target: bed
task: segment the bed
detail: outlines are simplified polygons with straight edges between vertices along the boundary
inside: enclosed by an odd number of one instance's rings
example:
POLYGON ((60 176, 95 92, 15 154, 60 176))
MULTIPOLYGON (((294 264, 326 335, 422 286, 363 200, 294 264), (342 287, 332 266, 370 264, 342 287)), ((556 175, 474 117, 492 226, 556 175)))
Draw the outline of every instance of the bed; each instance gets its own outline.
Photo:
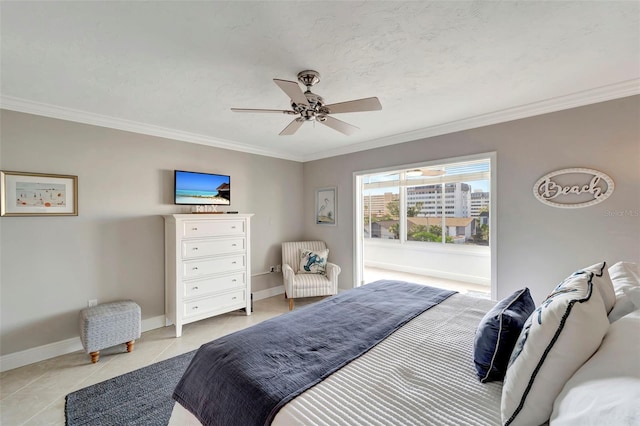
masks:
MULTIPOLYGON (((559 285, 541 305, 529 307, 519 314, 523 319, 511 333, 513 341, 506 350, 505 371, 497 378, 483 381, 476 364, 479 334, 485 322, 498 319, 500 328, 492 363, 496 360, 501 337, 508 335, 506 312, 526 297, 532 305, 528 291, 519 291, 498 303, 453 292, 440 293, 429 306, 412 311, 370 346, 336 368, 325 371, 295 392, 285 391, 281 400, 273 400, 265 413, 253 417, 254 379, 239 378, 245 369, 235 369, 226 385, 216 388, 209 387, 227 367, 209 368, 208 360, 190 373, 191 365, 174 393, 175 405, 169 425, 254 424, 291 425, 379 425, 402 424, 438 425, 496 425, 543 424, 551 420, 551 424, 585 424, 585 418, 575 417, 575 413, 581 412, 594 422, 611 419, 611 406, 621 416, 619 424, 640 424, 640 412, 635 403, 640 396, 640 370, 637 365, 637 354, 639 349, 640 311, 636 310, 610 326, 607 316, 618 298, 603 262, 574 273, 559 285), (182 392, 185 388, 205 387, 191 399, 207 408, 222 406, 242 398, 242 389, 250 389, 239 410, 226 419, 206 417, 182 392), (594 392, 603 392, 603 398, 617 398, 602 410, 597 406, 588 409, 578 408, 584 399, 594 401, 594 392), (622 382, 609 383, 612 375, 624 377, 622 382), (594 355, 596 351, 604 357, 611 353, 616 362, 594 355), (625 337, 630 331, 637 339, 625 337)), ((251 327, 259 336, 261 330, 271 333, 282 321, 298 322, 309 321, 309 316, 331 312, 331 305, 345 298, 359 298, 366 288, 398 287, 400 293, 427 286, 393 281, 369 284, 251 327)), ((201 347, 199 354, 208 345, 219 346, 224 359, 227 342, 219 339, 201 347)), ((242 330, 237 338, 247 347, 256 347, 242 330)), ((397 297, 386 295, 384 313, 397 297)), ((399 295, 403 305, 417 296, 399 295)), ((308 366, 299 366, 300 370, 313 369, 317 359, 308 366)), ((268 381, 267 388, 280 386, 268 381)), ((289 378, 293 369, 282 375, 289 378)), ((346 328, 341 319, 338 327, 346 328)))

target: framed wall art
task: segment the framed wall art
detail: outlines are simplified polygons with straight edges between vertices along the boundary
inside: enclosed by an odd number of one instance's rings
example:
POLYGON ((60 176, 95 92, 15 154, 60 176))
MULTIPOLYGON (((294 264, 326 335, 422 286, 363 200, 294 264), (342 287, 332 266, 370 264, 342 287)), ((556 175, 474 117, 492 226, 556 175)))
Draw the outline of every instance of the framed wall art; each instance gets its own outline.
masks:
POLYGON ((0 171, 0 216, 78 216, 78 176, 20 172, 0 171))
POLYGON ((315 198, 315 223, 319 225, 331 225, 335 226, 337 223, 337 187, 331 187, 327 188, 316 189, 315 198))

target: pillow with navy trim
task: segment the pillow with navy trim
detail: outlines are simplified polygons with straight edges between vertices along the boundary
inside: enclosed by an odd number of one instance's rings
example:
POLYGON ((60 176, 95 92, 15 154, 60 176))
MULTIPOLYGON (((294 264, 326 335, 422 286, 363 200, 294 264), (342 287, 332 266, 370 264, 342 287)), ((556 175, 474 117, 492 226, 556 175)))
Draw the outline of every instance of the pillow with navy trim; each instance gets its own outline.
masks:
POLYGON ((593 282, 594 287, 597 288, 601 295, 607 314, 611 312, 616 302, 616 293, 606 265, 608 264, 604 261, 582 269, 582 270, 594 273, 593 282))
POLYGON ((503 380, 511 354, 525 321, 536 308, 528 287, 515 292, 499 302, 483 317, 476 331, 474 346, 474 361, 478 377, 482 383, 503 380))
POLYGON ((503 383, 501 406, 502 421, 504 426, 531 425, 540 425, 549 420, 555 400, 570 377, 596 352, 609 326, 604 302, 600 293, 594 285, 594 273, 582 270, 576 272, 560 283, 541 305, 537 307, 525 323, 512 353, 503 383))
POLYGON ((299 256, 300 260, 298 274, 321 274, 326 275, 326 266, 329 249, 315 251, 307 249, 299 249, 299 256))

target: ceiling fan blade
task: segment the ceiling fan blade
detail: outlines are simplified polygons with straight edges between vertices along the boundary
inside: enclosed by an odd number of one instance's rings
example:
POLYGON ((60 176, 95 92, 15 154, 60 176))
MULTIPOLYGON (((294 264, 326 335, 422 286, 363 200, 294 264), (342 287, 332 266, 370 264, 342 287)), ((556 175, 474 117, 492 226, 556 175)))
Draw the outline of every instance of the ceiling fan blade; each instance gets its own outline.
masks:
POLYGON ((421 169, 421 176, 431 177, 442 176, 446 174, 446 171, 443 169, 421 169))
POLYGON ((293 102, 299 105, 304 105, 310 107, 307 99, 297 82, 277 79, 272 79, 287 95, 293 102))
POLYGON ((443 169, 437 169, 421 168, 417 169, 409 170, 405 171, 407 177, 435 177, 444 175, 447 172, 443 169))
POLYGON ((332 117, 326 116, 323 121, 318 120, 320 123, 325 125, 346 135, 351 135, 356 132, 359 128, 337 119, 332 117))
POLYGON ((285 110, 263 109, 257 109, 237 108, 231 108, 231 111, 236 112, 262 113, 271 113, 292 114, 296 114, 296 112, 291 110, 285 110))
POLYGON ((278 134, 281 135, 292 135, 301 127, 304 122, 305 121, 301 118, 296 118, 286 127, 278 134))
POLYGON ((382 109, 380 102, 377 97, 372 97, 350 101, 326 105, 324 106, 330 114, 343 113, 356 112, 373 111, 382 109))

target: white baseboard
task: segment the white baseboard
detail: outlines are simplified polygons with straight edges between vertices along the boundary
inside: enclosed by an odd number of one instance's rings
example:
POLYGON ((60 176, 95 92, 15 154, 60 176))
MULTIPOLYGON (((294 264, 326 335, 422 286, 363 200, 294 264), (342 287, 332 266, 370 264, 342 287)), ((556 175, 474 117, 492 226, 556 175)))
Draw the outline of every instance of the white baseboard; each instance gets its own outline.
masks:
MULTIPOLYGON (((3 372, 37 362, 78 351, 83 349, 79 336, 68 339, 5 355, 0 356, 0 372, 3 372)), ((165 315, 142 319, 141 327, 141 331, 144 332, 163 327, 165 326, 165 315)), ((278 286, 255 292, 253 294, 254 301, 263 299, 282 294, 284 294, 284 286, 278 286)))
POLYGON ((253 299, 254 301, 263 299, 275 296, 282 294, 284 294, 284 285, 274 287, 252 293, 253 295, 253 299))
POLYGON ((79 336, 72 338, 21 351, 5 355, 0 358, 0 372, 2 372, 62 355, 78 351, 83 349, 79 336))
MULTIPOLYGON (((0 372, 2 372, 20 367, 37 362, 78 351, 83 349, 79 336, 64 340, 9 354, 0 357, 0 372)), ((159 328, 164 326, 164 315, 141 320, 141 331, 144 332, 159 328)))
POLYGON ((487 278, 483 277, 462 274, 423 268, 405 266, 381 262, 366 261, 365 266, 414 274, 453 280, 467 282, 491 287, 491 280, 487 278))

